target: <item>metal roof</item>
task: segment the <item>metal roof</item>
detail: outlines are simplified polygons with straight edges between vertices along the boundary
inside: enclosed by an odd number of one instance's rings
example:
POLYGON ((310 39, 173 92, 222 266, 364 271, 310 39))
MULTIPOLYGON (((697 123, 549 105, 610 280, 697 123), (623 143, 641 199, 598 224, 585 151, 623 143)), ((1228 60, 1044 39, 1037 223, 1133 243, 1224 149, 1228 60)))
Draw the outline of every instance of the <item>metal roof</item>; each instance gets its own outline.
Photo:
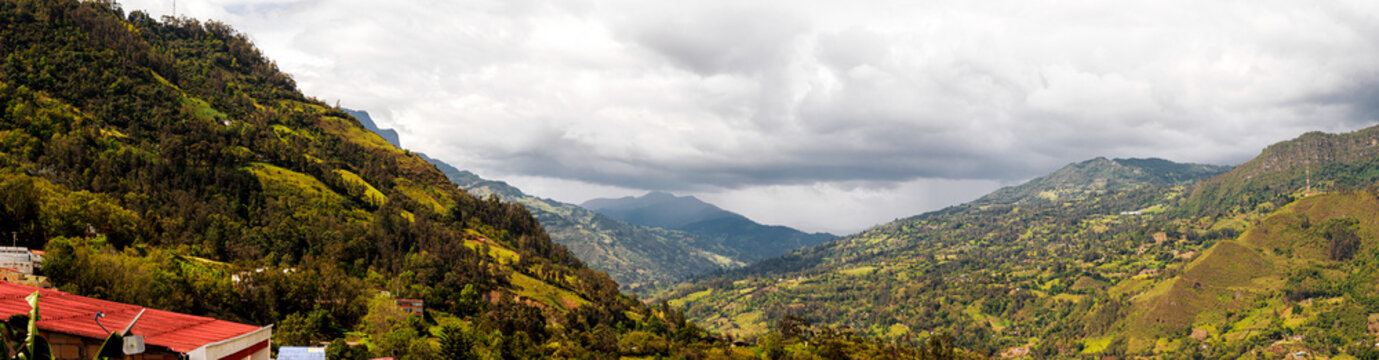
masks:
POLYGON ((325 353, 326 347, 296 347, 284 346, 279 348, 277 360, 326 360, 326 356, 325 353))
MULTIPOLYGON (((103 339, 110 335, 93 320, 97 312, 105 313, 100 323, 111 331, 122 331, 144 307, 80 296, 55 290, 38 288, 0 281, 0 316, 7 317, 14 314, 27 314, 30 309, 25 297, 37 290, 41 295, 39 301, 40 319, 37 324, 40 330, 67 334, 90 338, 103 339)), ((257 326, 149 308, 131 330, 131 334, 144 336, 146 345, 164 347, 179 353, 186 353, 208 344, 234 338, 261 328, 257 326)))

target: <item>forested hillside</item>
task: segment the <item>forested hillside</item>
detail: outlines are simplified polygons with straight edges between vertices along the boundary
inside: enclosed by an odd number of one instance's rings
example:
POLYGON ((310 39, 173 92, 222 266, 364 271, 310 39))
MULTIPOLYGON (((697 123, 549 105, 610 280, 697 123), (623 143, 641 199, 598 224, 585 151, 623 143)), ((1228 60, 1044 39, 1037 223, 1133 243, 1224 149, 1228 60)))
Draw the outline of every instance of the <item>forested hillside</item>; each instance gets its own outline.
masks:
MULTIPOLYGON (((138 12, 126 16, 112 3, 63 1, 0 1, 1 101, 6 109, 0 127, 1 232, 13 233, 20 245, 48 249, 46 272, 61 289, 85 295, 258 324, 277 323, 282 343, 337 339, 382 311, 369 304, 377 286, 397 296, 423 299, 434 309, 474 321, 476 334, 499 328, 508 337, 521 327, 531 341, 546 341, 546 317, 584 308, 589 327, 629 321, 629 310, 644 309, 638 301, 618 294, 614 281, 585 267, 564 248, 552 242, 522 206, 475 198, 455 189, 435 167, 364 130, 349 116, 297 92, 293 83, 241 36, 223 24, 186 19, 158 21, 138 12)), ((370 329, 382 346, 405 349, 427 333, 381 323, 370 329)))
POLYGON ((1259 156, 1233 169, 1228 175, 1202 181, 1183 208, 1201 215, 1216 215, 1271 210, 1288 203, 1296 192, 1309 186, 1319 189, 1368 187, 1379 179, 1379 128, 1372 127, 1346 134, 1307 133, 1292 141, 1278 143, 1265 148, 1259 156))
POLYGON ((260 325, 274 324, 274 346, 332 343, 330 358, 470 359, 663 357, 756 358, 764 354, 809 356, 845 354, 875 358, 946 358, 964 354, 941 341, 906 348, 862 340, 852 332, 800 326, 758 347, 733 347, 730 341, 702 331, 669 305, 651 306, 618 292, 618 285, 602 273, 587 268, 565 248, 553 242, 522 205, 475 197, 457 188, 431 164, 364 129, 354 117, 297 91, 293 82, 241 35, 222 23, 170 18, 154 19, 139 11, 126 14, 112 1, 0 0, 0 217, 0 231, 20 245, 47 250, 42 270, 59 289, 87 296, 260 325), (408 316, 393 303, 394 298, 424 299, 426 316, 408 316))
POLYGON ((850 326, 879 337, 905 341, 938 332, 956 334, 959 345, 990 356, 1027 355, 1050 358, 1129 355, 1167 357, 1202 355, 1221 358, 1275 357, 1300 351, 1312 354, 1374 356, 1375 327, 1379 322, 1379 289, 1373 286, 1379 257, 1373 226, 1379 215, 1373 176, 1375 127, 1347 134, 1312 134, 1271 146, 1258 158, 1218 176, 1195 183, 1224 169, 1202 166, 1099 159, 1075 164, 1021 186, 1003 189, 978 201, 902 220, 677 289, 662 298, 686 306, 689 317, 719 331, 748 334, 768 328, 771 319, 797 315, 807 322, 850 326))

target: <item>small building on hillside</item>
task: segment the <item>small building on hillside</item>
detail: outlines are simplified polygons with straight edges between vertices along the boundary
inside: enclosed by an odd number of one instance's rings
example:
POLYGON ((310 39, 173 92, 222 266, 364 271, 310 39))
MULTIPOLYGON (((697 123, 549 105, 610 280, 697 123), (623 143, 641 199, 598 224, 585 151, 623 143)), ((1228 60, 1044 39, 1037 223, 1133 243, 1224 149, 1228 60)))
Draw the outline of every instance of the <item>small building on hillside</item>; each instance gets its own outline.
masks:
POLYGON ((27 247, 7 246, 0 246, 0 267, 12 268, 18 270, 25 275, 32 275, 37 263, 41 263, 41 255, 36 259, 31 251, 27 247))
POLYGON ((284 346, 279 348, 277 360, 326 360, 326 347, 298 347, 284 346))
POLYGON ((111 331, 118 331, 129 328, 129 335, 143 336, 144 352, 137 354, 125 355, 124 360, 269 360, 272 325, 262 327, 167 311, 80 296, 55 290, 43 289, 0 281, 0 317, 29 313, 30 307, 25 298, 36 291, 40 293, 39 303, 40 319, 36 324, 40 334, 48 340, 57 360, 93 360, 96 351, 111 331), (103 314, 99 324, 95 321, 98 312, 103 314))
POLYGON ((395 304, 405 312, 409 314, 424 315, 424 301, 420 299, 396 299, 395 304))
POLYGON ((30 261, 34 269, 42 269, 42 262, 46 252, 42 250, 29 250, 30 256, 30 261))
POLYGON ((25 282, 25 274, 20 270, 8 267, 0 267, 0 280, 17 283, 25 282))

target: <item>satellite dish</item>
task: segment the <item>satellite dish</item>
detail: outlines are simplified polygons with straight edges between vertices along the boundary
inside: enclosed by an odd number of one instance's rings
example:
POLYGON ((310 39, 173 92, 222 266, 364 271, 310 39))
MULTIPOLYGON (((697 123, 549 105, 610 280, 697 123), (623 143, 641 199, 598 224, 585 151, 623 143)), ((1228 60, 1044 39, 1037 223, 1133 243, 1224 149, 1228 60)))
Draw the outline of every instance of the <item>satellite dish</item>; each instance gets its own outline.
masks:
POLYGON ((126 355, 142 354, 145 350, 144 335, 130 335, 123 337, 123 353, 126 355))

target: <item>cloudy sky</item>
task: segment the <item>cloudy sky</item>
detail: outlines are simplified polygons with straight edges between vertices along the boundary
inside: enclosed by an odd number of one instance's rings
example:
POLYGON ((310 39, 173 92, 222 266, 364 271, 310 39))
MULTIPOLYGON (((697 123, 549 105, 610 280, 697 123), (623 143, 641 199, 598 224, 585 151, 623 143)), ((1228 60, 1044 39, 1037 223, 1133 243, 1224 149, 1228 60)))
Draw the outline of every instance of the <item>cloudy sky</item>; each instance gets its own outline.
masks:
MULTIPOLYGON (((842 233, 972 199, 998 187, 1016 183, 1091 157, 1157 157, 1186 162, 1237 164, 1254 156, 1266 145, 1312 131, 1344 132, 1376 123, 1379 106, 1379 5, 1370 1, 913 1, 860 2, 712 0, 666 2, 581 0, 407 1, 358 0, 177 0, 177 14, 229 23, 246 34, 311 96, 370 112, 381 126, 398 129, 405 146, 490 178, 505 180, 533 194, 568 202, 660 190, 695 195, 763 222, 842 233)), ((124 0, 126 10, 143 9, 156 16, 172 13, 173 0, 124 0)))

